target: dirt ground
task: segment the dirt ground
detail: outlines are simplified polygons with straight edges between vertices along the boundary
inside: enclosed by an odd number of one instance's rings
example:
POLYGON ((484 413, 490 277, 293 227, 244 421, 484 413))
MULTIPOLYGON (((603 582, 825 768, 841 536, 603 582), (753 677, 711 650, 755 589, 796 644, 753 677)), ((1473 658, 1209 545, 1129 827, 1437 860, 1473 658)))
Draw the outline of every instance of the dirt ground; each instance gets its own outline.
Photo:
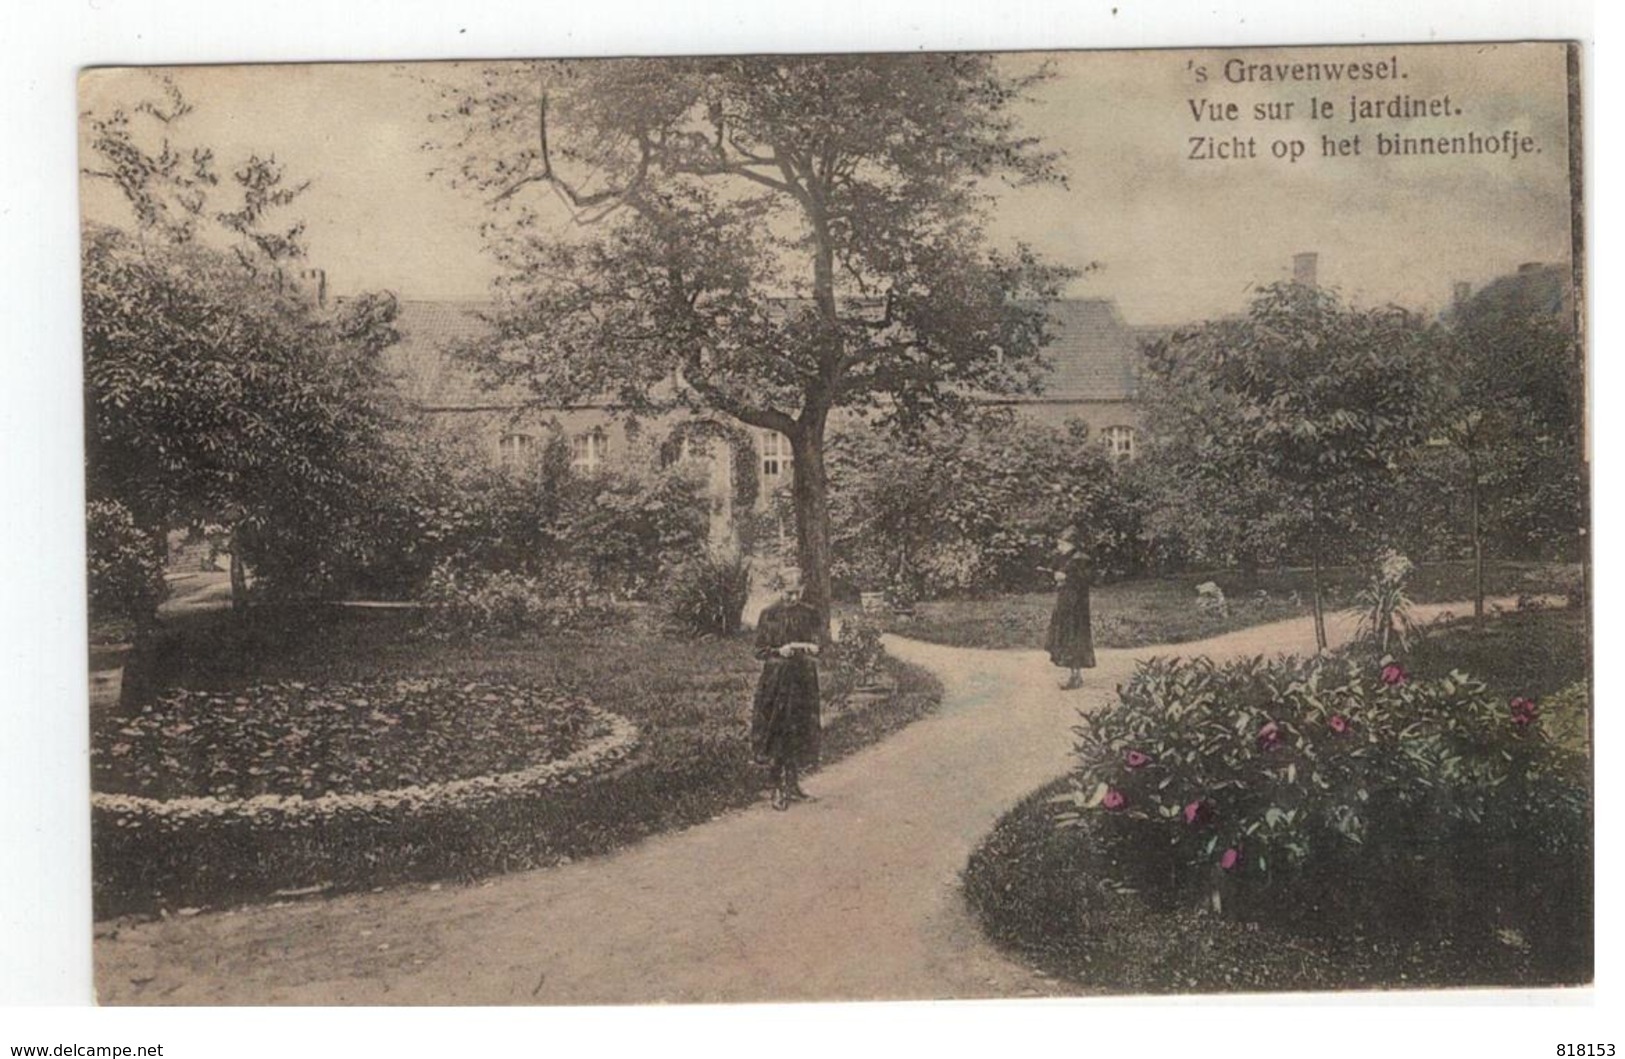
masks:
MULTIPOLYGON (((889 650, 938 674, 947 689, 942 711, 806 780, 816 801, 775 813, 765 803, 589 861, 464 885, 423 886, 133 923, 99 923, 94 950, 99 997, 104 1004, 593 1004, 1017 997, 1063 994, 1065 986, 1009 961, 984 941, 960 898, 958 875, 978 839, 1021 797, 1067 769, 1076 712, 1107 702, 1138 658, 1157 653, 1222 657, 1313 650, 1310 622, 1300 618, 1177 647, 1102 651, 1082 690, 1061 691, 1057 671, 1040 652, 996 652, 949 648, 891 637, 889 650)), ((1348 617, 1328 619, 1334 642, 1350 634, 1348 617)), ((1418 620, 1469 606, 1416 607, 1418 620)))

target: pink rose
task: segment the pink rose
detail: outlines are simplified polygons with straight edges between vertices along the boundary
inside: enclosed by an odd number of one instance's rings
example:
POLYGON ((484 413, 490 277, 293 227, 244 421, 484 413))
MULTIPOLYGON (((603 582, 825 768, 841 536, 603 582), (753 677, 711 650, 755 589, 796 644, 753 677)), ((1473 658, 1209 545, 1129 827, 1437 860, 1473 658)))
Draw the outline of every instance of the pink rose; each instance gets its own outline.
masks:
POLYGON ((1509 702, 1512 724, 1523 727, 1533 723, 1537 720, 1539 711, 1537 706, 1532 700, 1521 697, 1515 697, 1509 702))
POLYGON ((1106 809, 1115 811, 1121 809, 1127 805, 1127 798, 1122 792, 1109 788, 1105 795, 1102 803, 1106 809))
POLYGON ((1390 663, 1381 669, 1381 679, 1384 684, 1390 686, 1396 686, 1404 684, 1408 679, 1408 675, 1402 666, 1396 663, 1390 663))
POLYGON ((1212 804, 1206 800, 1196 800, 1184 806, 1184 818, 1187 824, 1194 826, 1206 825, 1211 822, 1215 814, 1212 804))
POLYGON ((1259 730, 1257 737, 1258 746, 1260 750, 1267 751, 1276 747, 1280 741, 1280 730, 1276 722, 1270 721, 1259 730))
POLYGON ((1339 714, 1333 714, 1328 721, 1328 725, 1334 733, 1343 734, 1349 730, 1349 723, 1347 719, 1339 714))
POLYGON ((1130 769, 1138 769, 1151 762, 1151 757, 1137 750, 1131 749, 1126 752, 1125 759, 1126 766, 1130 769))
POLYGON ((1232 847, 1227 849, 1222 853, 1219 863, 1222 870, 1229 871, 1234 870, 1239 864, 1241 860, 1241 853, 1238 848, 1232 847))

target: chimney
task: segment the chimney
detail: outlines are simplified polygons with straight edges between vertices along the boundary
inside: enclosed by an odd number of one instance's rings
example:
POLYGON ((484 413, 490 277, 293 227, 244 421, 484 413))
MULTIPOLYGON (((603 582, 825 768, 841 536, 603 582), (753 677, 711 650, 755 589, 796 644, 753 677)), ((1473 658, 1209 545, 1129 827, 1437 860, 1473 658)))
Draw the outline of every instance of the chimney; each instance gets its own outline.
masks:
POLYGON ((1471 282, 1461 281, 1453 283, 1452 304, 1458 308, 1466 303, 1470 298, 1472 290, 1471 282))
POLYGON ((1317 272, 1318 254, 1314 252, 1302 252, 1294 255, 1292 259, 1293 275, 1293 283, 1312 288, 1317 286, 1317 272))
POLYGON ((327 282, 324 269, 318 268, 302 269, 299 274, 300 280, 313 283, 315 291, 315 302, 318 308, 326 309, 327 305, 327 282))

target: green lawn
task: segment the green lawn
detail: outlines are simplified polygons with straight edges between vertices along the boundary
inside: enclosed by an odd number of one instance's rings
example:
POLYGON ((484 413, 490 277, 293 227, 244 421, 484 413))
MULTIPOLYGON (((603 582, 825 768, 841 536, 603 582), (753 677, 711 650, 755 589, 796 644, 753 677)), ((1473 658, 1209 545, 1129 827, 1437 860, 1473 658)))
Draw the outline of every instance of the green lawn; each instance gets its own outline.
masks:
MULTIPOLYGON (((1250 579, 1235 573, 1200 573, 1171 578, 1114 582, 1096 586, 1090 595, 1096 646, 1118 648, 1198 641, 1240 628, 1310 614, 1311 608, 1308 571, 1293 570, 1262 573, 1250 579), (1228 614, 1197 608, 1196 586, 1208 580, 1217 583, 1226 594, 1228 614)), ((924 602, 913 617, 888 616, 887 630, 931 642, 990 649, 1036 649, 1042 647, 1054 599, 1051 591, 924 602)), ((1408 591, 1418 603, 1464 600, 1472 596, 1471 568, 1466 562, 1425 565, 1414 574, 1408 591)), ((1531 564, 1499 564, 1490 569, 1486 582, 1490 596, 1553 591, 1564 568, 1531 564)), ((1363 583, 1364 572, 1353 568, 1334 568, 1325 573, 1327 608, 1348 608, 1363 583)))
POLYGON ((1481 630, 1465 619, 1429 632, 1414 645, 1408 659, 1410 669, 1423 677, 1443 676, 1458 668, 1482 679, 1502 697, 1521 696, 1539 700, 1589 676, 1590 651, 1585 610, 1562 609, 1507 612, 1487 620, 1481 630))
MULTIPOLYGON (((604 779, 475 814, 381 817, 374 826, 268 834, 224 826, 206 834, 140 835, 100 825, 94 831, 97 914, 102 916, 176 906, 209 906, 266 896, 277 890, 320 885, 335 891, 412 880, 474 877, 603 852, 652 833, 694 824, 759 798, 763 777, 750 760, 746 736, 752 691, 759 668, 747 637, 705 640, 670 639, 632 624, 590 633, 472 644, 439 642, 415 635, 410 614, 265 609, 239 625, 226 613, 188 615, 168 622, 166 638, 147 660, 153 685, 228 690, 269 681, 340 682, 432 676, 462 680, 544 686, 584 698, 638 723, 642 739, 635 759, 604 779)), ((923 671, 888 661, 891 692, 826 705, 824 760, 835 760, 930 712, 940 701, 941 687, 923 671)))

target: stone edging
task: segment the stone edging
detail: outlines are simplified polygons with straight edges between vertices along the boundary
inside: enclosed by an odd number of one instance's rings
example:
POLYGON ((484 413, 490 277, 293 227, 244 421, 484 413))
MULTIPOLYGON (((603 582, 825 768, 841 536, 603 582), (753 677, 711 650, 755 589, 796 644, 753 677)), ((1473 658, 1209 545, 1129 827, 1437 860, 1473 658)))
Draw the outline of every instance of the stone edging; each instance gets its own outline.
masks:
POLYGON ((478 806, 521 793, 533 793, 558 786, 572 785, 621 763, 634 751, 640 738, 636 725, 624 717, 590 706, 584 707, 596 720, 608 725, 608 732, 566 757, 513 772, 368 792, 332 793, 309 799, 300 796, 265 794, 246 799, 224 799, 206 796, 160 800, 133 795, 92 792, 92 809, 116 814, 115 826, 139 826, 141 821, 166 822, 185 820, 242 818, 258 821, 324 819, 344 814, 405 808, 417 810, 478 806))

